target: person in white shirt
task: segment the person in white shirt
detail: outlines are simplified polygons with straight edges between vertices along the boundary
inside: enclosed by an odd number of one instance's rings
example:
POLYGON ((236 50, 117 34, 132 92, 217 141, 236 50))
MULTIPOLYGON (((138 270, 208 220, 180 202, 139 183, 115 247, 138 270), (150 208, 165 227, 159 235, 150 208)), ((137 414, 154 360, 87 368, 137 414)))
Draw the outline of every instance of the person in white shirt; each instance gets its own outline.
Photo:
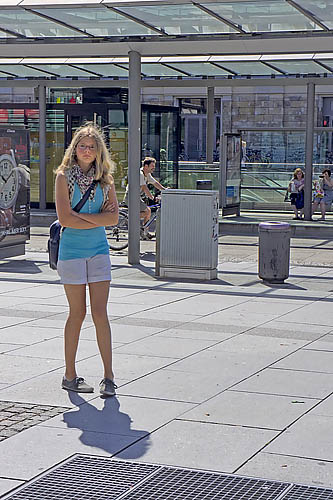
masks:
MULTIPOLYGON (((151 157, 146 157, 143 161, 143 165, 140 170, 140 218, 143 219, 143 225, 150 219, 151 214, 151 210, 144 200, 141 197, 144 196, 154 201, 154 195, 150 191, 148 187, 148 183, 152 185, 161 191, 168 188, 165 187, 152 176, 152 172, 154 172, 156 163, 155 159, 151 157)), ((124 200, 124 204, 128 206, 128 186, 127 184, 124 200)), ((144 232, 148 235, 148 231, 148 230, 144 232)))

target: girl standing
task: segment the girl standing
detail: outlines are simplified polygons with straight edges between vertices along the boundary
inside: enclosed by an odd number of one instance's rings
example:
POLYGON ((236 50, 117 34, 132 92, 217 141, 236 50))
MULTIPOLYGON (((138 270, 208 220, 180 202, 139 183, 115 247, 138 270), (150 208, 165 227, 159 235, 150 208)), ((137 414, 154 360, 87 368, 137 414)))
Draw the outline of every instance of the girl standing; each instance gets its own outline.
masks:
POLYGON ((58 272, 63 284, 69 305, 69 312, 64 331, 65 362, 66 368, 62 383, 62 388, 69 391, 82 392, 93 392, 93 387, 89 386, 82 377, 77 376, 75 361, 81 327, 86 314, 86 284, 89 290, 92 317, 96 331, 97 341, 104 368, 104 375, 100 385, 100 393, 105 396, 114 396, 116 387, 112 367, 112 355, 111 332, 107 312, 107 305, 111 276, 111 267, 108 244, 104 227, 116 225, 118 221, 118 206, 112 174, 112 163, 101 132, 92 123, 87 123, 76 131, 60 165, 57 170, 55 189, 57 215, 60 223, 66 230, 62 232, 59 249, 58 272), (94 179, 97 182, 79 213, 72 209, 80 200, 94 179))
POLYGON ((294 219, 300 219, 303 217, 304 205, 304 174, 301 168, 296 168, 293 175, 293 179, 289 182, 288 191, 291 193, 290 196, 291 205, 293 209, 295 215, 294 219))

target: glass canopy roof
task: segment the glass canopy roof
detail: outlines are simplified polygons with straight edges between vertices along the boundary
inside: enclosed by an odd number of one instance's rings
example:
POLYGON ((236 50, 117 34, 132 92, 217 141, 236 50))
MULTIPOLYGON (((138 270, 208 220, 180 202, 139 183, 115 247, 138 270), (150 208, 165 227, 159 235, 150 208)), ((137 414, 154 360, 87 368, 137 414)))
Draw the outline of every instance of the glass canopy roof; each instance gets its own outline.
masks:
POLYGON ((104 78, 128 78, 128 51, 135 48, 137 43, 152 43, 155 48, 150 57, 142 57, 141 73, 143 78, 226 78, 297 75, 333 75, 333 53, 329 52, 330 37, 333 33, 333 0, 199 0, 63 0, 1 0, 0 21, 0 79, 9 77, 104 78), (326 41, 326 48, 322 49, 317 45, 314 53, 302 53, 302 37, 306 40, 313 37, 322 44, 326 41), (267 37, 271 37, 270 49, 275 40, 288 40, 278 53, 271 52, 266 44, 267 37), (106 51, 98 51, 106 43, 111 44, 117 57, 105 57, 106 51), (190 42, 188 47, 182 56, 175 50, 176 44, 190 42), (240 41, 245 53, 233 53, 233 40, 240 41), (75 57, 68 57, 65 43, 77 48, 75 57), (33 59, 33 47, 44 47, 43 55, 33 59), (96 48, 95 57, 85 50, 92 42, 96 48), (30 57, 16 57, 29 53, 30 57), (250 44, 256 49, 251 53, 250 44))

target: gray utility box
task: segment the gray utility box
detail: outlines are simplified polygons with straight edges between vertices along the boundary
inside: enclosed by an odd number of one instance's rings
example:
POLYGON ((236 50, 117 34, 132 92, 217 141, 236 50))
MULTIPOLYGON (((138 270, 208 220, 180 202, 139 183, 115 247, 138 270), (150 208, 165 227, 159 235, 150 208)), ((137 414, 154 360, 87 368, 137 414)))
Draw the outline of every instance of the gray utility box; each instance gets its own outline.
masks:
POLYGON ((289 223, 279 222, 264 222, 259 224, 259 277, 267 282, 276 283, 283 283, 289 276, 290 250, 290 235, 291 229, 289 223))
POLYGON ((162 191, 157 247, 156 275, 161 277, 182 278, 217 279, 218 249, 218 191, 169 189, 162 191))

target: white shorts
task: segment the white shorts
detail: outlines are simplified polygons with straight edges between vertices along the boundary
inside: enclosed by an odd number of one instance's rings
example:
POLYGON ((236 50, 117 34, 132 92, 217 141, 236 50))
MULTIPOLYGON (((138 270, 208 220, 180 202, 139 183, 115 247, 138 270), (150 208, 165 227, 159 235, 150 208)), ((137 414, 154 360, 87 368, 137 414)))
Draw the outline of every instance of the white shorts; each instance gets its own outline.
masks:
POLYGON ((99 254, 93 257, 64 260, 59 260, 57 266, 57 270, 63 284, 84 284, 102 281, 111 281, 111 267, 110 256, 106 254, 99 254))

